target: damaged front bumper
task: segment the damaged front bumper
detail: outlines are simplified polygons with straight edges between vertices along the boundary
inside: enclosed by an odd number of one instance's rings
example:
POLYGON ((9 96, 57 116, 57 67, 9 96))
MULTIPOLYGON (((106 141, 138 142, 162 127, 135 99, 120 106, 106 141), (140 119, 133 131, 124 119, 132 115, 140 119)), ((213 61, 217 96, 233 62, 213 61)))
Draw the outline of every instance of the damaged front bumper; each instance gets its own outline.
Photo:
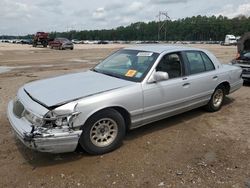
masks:
POLYGON ((8 105, 8 109, 7 114, 8 114, 8 118, 16 136, 23 144, 32 149, 43 152, 56 153, 60 153, 76 151, 75 150, 78 144, 78 141, 82 132, 81 130, 77 130, 77 131, 64 128, 45 129, 43 128, 34 128, 34 126, 24 118, 17 118, 13 112, 13 101, 10 101, 8 105))

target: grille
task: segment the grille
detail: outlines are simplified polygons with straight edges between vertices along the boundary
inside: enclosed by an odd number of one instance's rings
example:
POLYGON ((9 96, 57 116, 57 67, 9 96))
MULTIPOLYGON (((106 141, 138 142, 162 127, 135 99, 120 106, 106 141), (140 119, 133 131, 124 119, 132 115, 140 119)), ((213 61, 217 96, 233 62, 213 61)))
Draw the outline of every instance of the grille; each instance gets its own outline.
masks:
POLYGON ((242 60, 238 61, 239 64, 243 64, 250 65, 250 59, 249 61, 242 60))
POLYGON ((24 111, 25 110, 23 104, 18 100, 17 99, 14 103, 13 109, 13 113, 19 118, 21 118, 24 111))
POLYGON ((246 67, 248 68, 245 67, 242 67, 243 71, 242 73, 245 74, 250 74, 250 68, 246 67))

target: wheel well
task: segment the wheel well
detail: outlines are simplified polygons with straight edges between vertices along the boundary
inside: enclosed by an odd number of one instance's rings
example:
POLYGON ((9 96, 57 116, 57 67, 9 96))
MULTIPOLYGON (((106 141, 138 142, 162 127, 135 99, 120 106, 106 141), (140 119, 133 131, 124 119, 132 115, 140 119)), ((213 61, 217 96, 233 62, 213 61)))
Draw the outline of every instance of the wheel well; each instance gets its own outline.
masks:
POLYGON ((121 107, 110 107, 112 108, 119 112, 123 117, 125 122, 126 128, 126 130, 130 130, 129 129, 131 125, 131 118, 129 112, 125 109, 121 107))
MULTIPOLYGON (((127 132, 130 128, 131 124, 131 118, 129 112, 125 109, 121 107, 117 106, 112 106, 114 107, 108 107, 100 110, 94 113, 94 114, 107 109, 113 109, 120 113, 124 119, 127 132)), ((93 115, 92 113, 91 117, 93 115)))
POLYGON ((219 85, 222 85, 225 89, 225 94, 228 95, 230 91, 230 86, 229 82, 225 82, 227 81, 223 82, 219 85))

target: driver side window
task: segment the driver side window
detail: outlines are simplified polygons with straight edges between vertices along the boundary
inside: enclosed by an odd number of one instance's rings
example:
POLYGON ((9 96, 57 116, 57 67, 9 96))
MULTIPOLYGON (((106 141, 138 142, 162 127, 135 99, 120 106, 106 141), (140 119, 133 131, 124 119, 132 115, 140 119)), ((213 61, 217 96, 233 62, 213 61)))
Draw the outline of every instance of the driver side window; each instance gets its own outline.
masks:
POLYGON ((173 78, 181 77, 182 75, 182 67, 180 55, 177 53, 172 53, 164 56, 159 63, 156 68, 156 72, 157 71, 167 72, 168 74, 170 79, 173 78))

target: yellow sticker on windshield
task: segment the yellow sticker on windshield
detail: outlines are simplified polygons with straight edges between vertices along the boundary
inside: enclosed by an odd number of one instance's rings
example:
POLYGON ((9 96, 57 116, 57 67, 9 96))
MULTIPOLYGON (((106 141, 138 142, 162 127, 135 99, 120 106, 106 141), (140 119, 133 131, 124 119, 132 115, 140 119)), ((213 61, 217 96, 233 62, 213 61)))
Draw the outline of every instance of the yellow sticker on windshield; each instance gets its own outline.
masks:
POLYGON ((126 74, 125 75, 125 76, 130 77, 134 77, 137 72, 136 70, 128 70, 126 74))

